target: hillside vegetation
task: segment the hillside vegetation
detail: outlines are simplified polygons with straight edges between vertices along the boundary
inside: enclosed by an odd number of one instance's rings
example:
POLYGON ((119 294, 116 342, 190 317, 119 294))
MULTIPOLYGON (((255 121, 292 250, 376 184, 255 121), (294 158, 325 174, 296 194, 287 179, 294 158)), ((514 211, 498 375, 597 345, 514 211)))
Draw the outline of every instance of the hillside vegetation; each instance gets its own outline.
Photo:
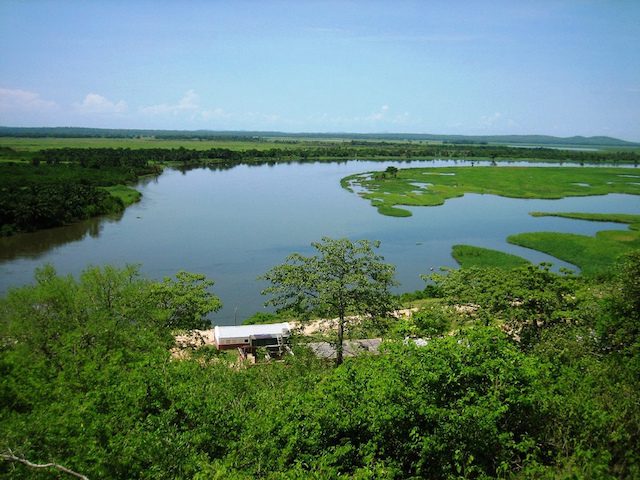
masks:
MULTIPOLYGON (((555 274, 544 268, 530 266, 507 270, 468 268, 432 277, 429 291, 439 297, 409 319, 379 319, 369 325, 384 337, 381 354, 347 358, 339 368, 312 357, 301 338, 294 345, 295 356, 251 368, 231 365, 229 357, 204 348, 181 360, 170 359, 174 329, 202 326, 206 313, 220 307, 204 277, 182 272, 176 278, 154 283, 140 277, 135 269, 90 268, 77 279, 58 275, 49 266, 38 271, 34 285, 12 290, 0 303, 0 452, 36 463, 53 462, 92 478, 223 478, 227 479, 336 478, 637 478, 640 474, 639 442, 640 422, 639 301, 640 251, 624 258, 606 282, 555 274), (410 338, 429 339, 419 347, 410 338)), ((0 462, 0 476, 7 478, 40 478, 44 474, 12 460, 0 462)))

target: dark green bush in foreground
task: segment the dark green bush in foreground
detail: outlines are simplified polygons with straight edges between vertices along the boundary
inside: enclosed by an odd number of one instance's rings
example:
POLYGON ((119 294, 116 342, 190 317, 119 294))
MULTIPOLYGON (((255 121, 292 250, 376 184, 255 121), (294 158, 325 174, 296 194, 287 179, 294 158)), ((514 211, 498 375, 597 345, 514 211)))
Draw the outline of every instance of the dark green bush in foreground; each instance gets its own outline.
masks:
MULTIPOLYGON (((316 359, 301 348, 284 361, 245 369, 232 368, 222 357, 195 354, 191 360, 171 360, 171 328, 189 326, 191 314, 199 318, 218 304, 206 289, 206 279, 185 274, 175 280, 154 283, 140 278, 134 269, 92 268, 77 280, 56 275, 50 268, 38 272, 36 285, 13 290, 0 304, 0 448, 38 463, 53 461, 93 478, 636 478, 640 475, 637 446, 640 442, 640 371, 637 360, 637 272, 640 257, 629 256, 610 285, 593 285, 579 279, 551 280, 546 272, 530 274, 553 290, 556 282, 575 282, 576 298, 564 306, 574 312, 573 322, 549 322, 524 349, 496 327, 476 326, 454 335, 434 336, 425 348, 389 340, 380 355, 346 359, 338 369, 316 359), (596 287, 598 295, 584 295, 596 287)), ((2 478, 52 478, 52 474, 5 461, 0 463, 2 478)))

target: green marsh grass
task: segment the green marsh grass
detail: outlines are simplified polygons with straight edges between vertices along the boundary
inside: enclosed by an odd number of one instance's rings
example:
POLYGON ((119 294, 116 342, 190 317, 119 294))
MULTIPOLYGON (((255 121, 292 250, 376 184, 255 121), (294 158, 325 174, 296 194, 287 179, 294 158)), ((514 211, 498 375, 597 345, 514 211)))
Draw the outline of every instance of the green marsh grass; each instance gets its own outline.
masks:
POLYGON ((412 168, 399 170, 396 176, 384 176, 382 172, 358 174, 343 178, 341 183, 346 189, 350 185, 357 186, 364 191, 358 194, 372 203, 382 215, 410 216, 411 212, 399 206, 434 206, 443 204, 447 199, 461 196, 467 193, 490 194, 513 198, 523 198, 556 199, 572 196, 604 195, 611 193, 619 193, 640 195, 640 175, 636 169, 626 168, 562 167, 442 167, 438 168, 412 168), (415 186, 426 183, 430 184, 426 186, 415 186))
POLYGON ((631 230, 606 230, 597 232, 595 236, 590 236, 553 232, 542 232, 522 233, 508 237, 507 242, 540 251, 578 266, 585 275, 594 275, 607 272, 614 264, 620 256, 634 249, 640 248, 640 215, 608 213, 556 212, 531 212, 532 217, 551 216, 582 220, 621 223, 629 224, 631 230))
POLYGON ((461 268, 478 267, 484 268, 489 267, 509 269, 525 265, 531 262, 521 257, 496 250, 468 245, 454 245, 452 248, 452 255, 461 268))
POLYGON ((141 200, 142 194, 138 191, 133 188, 123 185, 113 185, 115 186, 102 187, 107 191, 113 196, 117 198, 121 199, 125 207, 129 206, 141 200))

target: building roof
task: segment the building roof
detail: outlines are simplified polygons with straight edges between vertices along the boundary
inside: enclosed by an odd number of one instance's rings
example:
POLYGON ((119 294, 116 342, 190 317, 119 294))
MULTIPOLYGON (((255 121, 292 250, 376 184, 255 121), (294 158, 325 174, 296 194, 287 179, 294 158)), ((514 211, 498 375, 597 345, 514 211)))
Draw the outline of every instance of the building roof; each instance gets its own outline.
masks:
POLYGON ((231 326, 215 326, 215 339, 236 338, 249 337, 253 335, 289 335, 290 327, 288 323, 284 322, 282 323, 253 325, 231 326))

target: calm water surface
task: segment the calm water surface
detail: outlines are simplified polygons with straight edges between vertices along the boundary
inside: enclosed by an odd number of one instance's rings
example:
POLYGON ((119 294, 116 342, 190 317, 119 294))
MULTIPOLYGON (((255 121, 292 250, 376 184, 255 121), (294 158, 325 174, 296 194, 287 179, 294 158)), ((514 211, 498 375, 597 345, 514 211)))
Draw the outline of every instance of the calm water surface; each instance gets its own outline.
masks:
MULTIPOLYGON (((0 240, 0 293, 6 292, 10 287, 32 282, 34 269, 46 262, 53 264, 59 272, 76 274, 89 265, 137 263, 145 275, 157 279, 174 274, 181 269, 203 273, 215 281, 214 292, 223 300, 224 308, 212 316, 213 323, 233 324, 264 308, 260 290, 265 286, 255 278, 282 261, 291 252, 311 253, 310 243, 324 236, 374 239, 383 241, 380 251, 388 262, 395 264, 401 292, 424 287, 419 275, 442 266, 457 266, 451 256, 451 246, 460 243, 499 249, 520 255, 534 262, 553 261, 556 266, 570 266, 544 254, 507 244, 505 238, 511 234, 530 231, 556 231, 593 235, 597 230, 626 228, 618 224, 590 222, 549 217, 535 218, 527 214, 535 210, 640 213, 640 198, 628 195, 570 198, 559 200, 521 200, 473 194, 447 201, 444 206, 411 208, 413 216, 409 218, 383 217, 366 201, 340 187, 339 180, 349 174, 382 169, 389 165, 406 167, 407 163, 351 161, 343 163, 295 164, 268 166, 239 166, 229 170, 216 171, 202 168, 185 172, 167 170, 157 178, 141 182, 137 188, 144 194, 141 202, 127 209, 120 218, 96 219, 70 226, 0 240)), ((411 166, 443 166, 451 162, 412 162, 411 166)))

